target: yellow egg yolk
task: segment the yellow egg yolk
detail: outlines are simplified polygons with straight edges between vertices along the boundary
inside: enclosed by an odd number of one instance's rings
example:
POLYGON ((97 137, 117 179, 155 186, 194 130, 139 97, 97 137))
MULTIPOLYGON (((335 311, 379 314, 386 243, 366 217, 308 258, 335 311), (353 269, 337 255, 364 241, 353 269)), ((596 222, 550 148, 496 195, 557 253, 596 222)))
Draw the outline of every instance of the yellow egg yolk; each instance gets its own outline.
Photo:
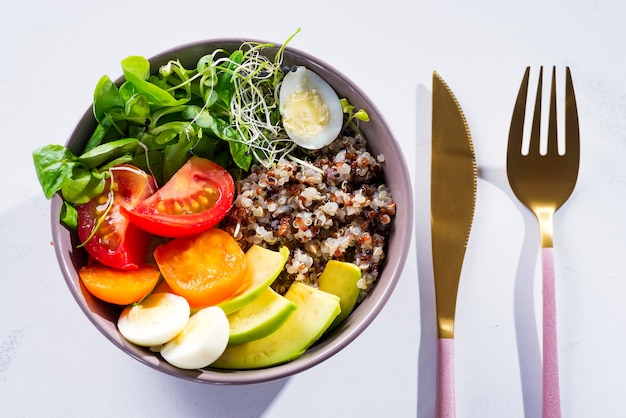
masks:
POLYGON ((286 129, 296 136, 303 139, 311 138, 318 134, 328 123, 330 116, 329 111, 324 101, 316 90, 300 90, 292 93, 285 102, 282 110, 283 116, 283 123, 286 129))

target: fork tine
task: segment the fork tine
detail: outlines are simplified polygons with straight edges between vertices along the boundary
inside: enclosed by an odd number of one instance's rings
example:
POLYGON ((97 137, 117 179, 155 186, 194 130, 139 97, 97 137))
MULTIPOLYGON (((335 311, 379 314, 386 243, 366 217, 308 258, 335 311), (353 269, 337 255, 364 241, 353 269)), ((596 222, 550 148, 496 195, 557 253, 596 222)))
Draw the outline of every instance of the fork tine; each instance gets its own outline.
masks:
POLYGON ((552 154, 550 153, 558 154, 557 114, 556 103, 556 67, 553 66, 552 72, 552 76, 550 98, 549 120, 548 123, 547 151, 546 154, 552 154))
POLYGON ((565 152, 569 154, 571 153, 572 158, 576 155, 576 166, 578 166, 578 161, 580 153, 580 146, 578 114, 577 107, 571 74, 569 67, 566 67, 566 85, 565 126, 565 152))
POLYGON ((523 137, 523 130, 525 115, 528 87, 529 81, 530 67, 527 67, 522 81, 514 107, 509 133, 508 148, 507 155, 510 157, 521 153, 523 137))
POLYGON ((536 156, 540 154, 540 136, 541 114, 543 71, 543 67, 540 67, 536 97, 530 138, 529 155, 536 156))

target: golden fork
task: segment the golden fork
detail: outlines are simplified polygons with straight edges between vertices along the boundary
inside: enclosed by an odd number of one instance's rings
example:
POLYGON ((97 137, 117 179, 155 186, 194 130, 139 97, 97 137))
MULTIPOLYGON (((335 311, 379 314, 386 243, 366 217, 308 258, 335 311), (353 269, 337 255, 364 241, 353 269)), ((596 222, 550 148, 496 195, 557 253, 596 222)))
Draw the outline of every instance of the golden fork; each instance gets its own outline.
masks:
POLYGON ((544 156, 540 151, 540 128, 543 67, 540 70, 530 137, 530 145, 527 155, 522 152, 523 131, 530 70, 529 66, 525 72, 515 105, 510 127, 507 156, 507 175, 511 188, 520 201, 535 214, 539 224, 541 240, 541 254, 543 285, 543 336, 542 417, 561 417, 561 411, 558 366, 553 240, 553 215, 570 196, 576 184, 579 166, 580 149, 578 115, 570 69, 566 67, 565 94, 565 153, 558 153, 556 96, 556 71, 553 66, 549 108, 547 150, 544 156))

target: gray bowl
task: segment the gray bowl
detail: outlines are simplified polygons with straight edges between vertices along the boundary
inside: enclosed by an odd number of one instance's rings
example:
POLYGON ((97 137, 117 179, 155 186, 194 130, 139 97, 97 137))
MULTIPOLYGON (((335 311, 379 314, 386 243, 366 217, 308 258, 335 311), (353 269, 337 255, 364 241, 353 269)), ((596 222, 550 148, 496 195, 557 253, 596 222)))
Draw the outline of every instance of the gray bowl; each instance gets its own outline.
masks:
MULTIPOLYGON (((249 384, 269 381, 290 376, 319 364, 344 348, 362 333, 370 324, 384 307, 401 275, 411 240, 413 220, 413 199, 409 173, 400 147, 382 114, 361 89, 333 67, 306 53, 287 47, 284 53, 284 65, 304 65, 317 73, 335 89, 340 97, 346 97, 355 107, 366 109, 371 118, 370 122, 360 125, 374 155, 385 154, 386 183, 390 186, 398 210, 388 240, 387 254, 383 269, 372 292, 352 313, 344 323, 322 338, 299 358, 286 364, 258 370, 227 371, 208 368, 197 370, 183 370, 170 365, 157 354, 127 342, 118 331, 116 325, 121 309, 92 297, 81 284, 77 271, 88 260, 85 251, 76 247, 79 243, 76 235, 60 224, 59 219, 62 201, 59 196, 52 197, 51 206, 51 224, 57 258, 68 287, 84 313, 101 333, 121 350, 143 363, 166 374, 197 382, 219 384, 249 384)), ((171 59, 178 59, 188 68, 192 68, 200 57, 218 48, 232 50, 239 47, 243 41, 236 39, 216 39, 187 44, 166 51, 150 59, 153 70, 171 59)), ((66 144, 72 151, 80 154, 96 124, 91 107, 85 111, 66 144)), ((272 58, 277 49, 265 49, 272 58)))

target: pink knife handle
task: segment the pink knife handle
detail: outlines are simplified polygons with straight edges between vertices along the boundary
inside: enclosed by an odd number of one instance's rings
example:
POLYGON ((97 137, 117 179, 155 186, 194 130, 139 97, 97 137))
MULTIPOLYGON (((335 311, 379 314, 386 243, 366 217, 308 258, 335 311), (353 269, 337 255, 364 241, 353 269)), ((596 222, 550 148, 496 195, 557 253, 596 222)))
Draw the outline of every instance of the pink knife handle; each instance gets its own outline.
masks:
POLYGON ((558 364, 557 341, 556 314, 555 280, 554 267, 554 255, 553 248, 541 248, 543 286, 543 376, 542 391, 543 395, 542 404, 542 418, 561 418, 560 394, 558 364))
POLYGON ((455 393, 454 370, 454 347, 452 338, 439 338, 437 349, 437 375, 436 398, 436 418, 455 418, 455 393))

